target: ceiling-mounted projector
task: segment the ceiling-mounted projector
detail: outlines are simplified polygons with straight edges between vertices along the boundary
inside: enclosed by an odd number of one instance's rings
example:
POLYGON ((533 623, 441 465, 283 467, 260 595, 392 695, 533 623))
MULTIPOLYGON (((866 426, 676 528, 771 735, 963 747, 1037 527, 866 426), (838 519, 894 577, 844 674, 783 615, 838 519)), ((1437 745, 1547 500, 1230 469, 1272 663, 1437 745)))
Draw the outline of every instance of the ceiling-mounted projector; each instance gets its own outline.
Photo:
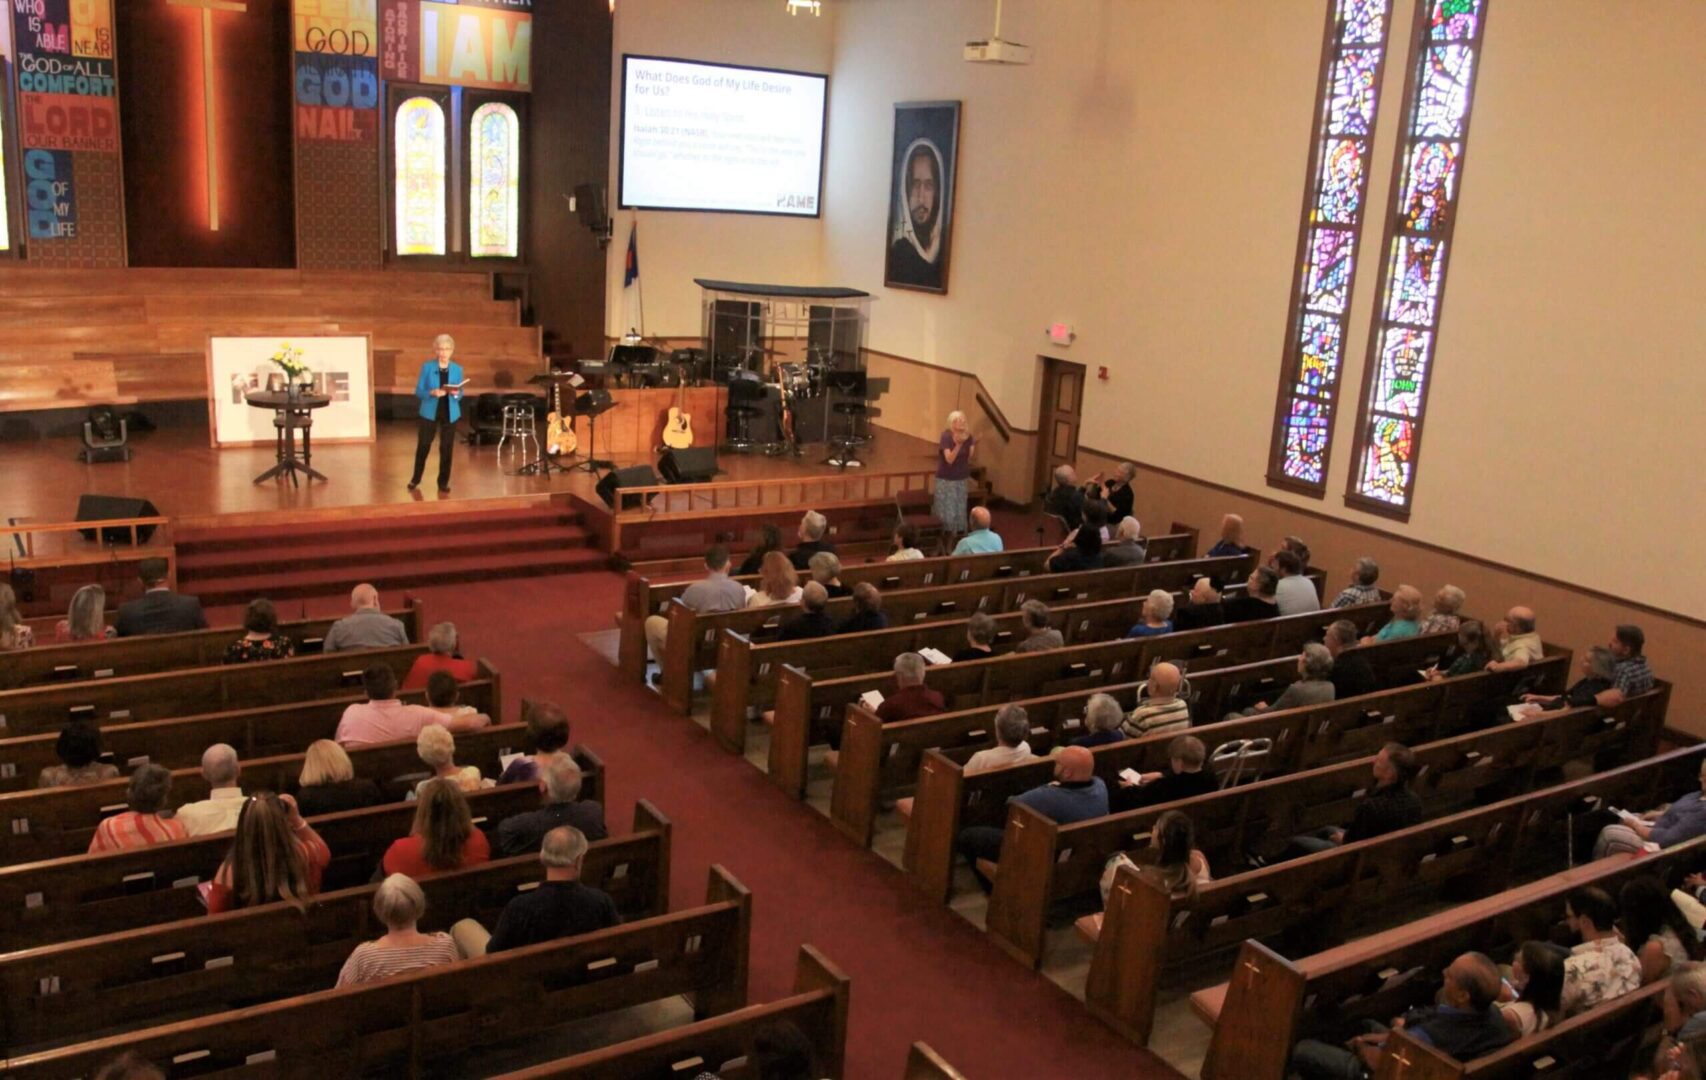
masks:
POLYGON ((1028 64, 1031 59, 1031 47, 1001 38, 1002 0, 996 0, 994 31, 988 39, 967 42, 963 54, 965 61, 976 63, 1015 64, 1028 64))
POLYGON ((1025 45, 1003 40, 997 37, 988 40, 967 42, 964 49, 964 58, 967 62, 1005 64, 1028 64, 1031 59, 1031 48, 1025 45))

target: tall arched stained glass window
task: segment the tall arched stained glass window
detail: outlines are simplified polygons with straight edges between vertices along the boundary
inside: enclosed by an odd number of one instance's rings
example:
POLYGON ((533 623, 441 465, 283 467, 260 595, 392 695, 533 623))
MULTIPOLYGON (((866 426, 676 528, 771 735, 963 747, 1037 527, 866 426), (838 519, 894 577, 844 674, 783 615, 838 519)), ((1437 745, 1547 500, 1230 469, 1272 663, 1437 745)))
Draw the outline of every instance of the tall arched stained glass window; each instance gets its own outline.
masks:
POLYGON ((443 108, 434 99, 419 96, 406 99, 397 109, 394 126, 396 243, 398 255, 444 255, 446 248, 446 122, 443 108))
POLYGON ((1296 271, 1268 472, 1270 484, 1318 496, 1324 495, 1330 437, 1347 337, 1351 291, 1369 181, 1369 170, 1393 0, 1336 0, 1329 10, 1300 239, 1300 259, 1296 271))
POLYGON ((1428 0, 1413 54, 1396 175, 1384 240, 1385 251, 1353 459, 1346 498, 1348 504, 1390 516, 1407 517, 1411 507, 1430 376, 1433 365, 1470 120, 1473 91, 1490 0, 1428 0))
POLYGON ((519 220, 520 128, 516 111, 507 104, 492 102, 481 106, 474 112, 470 126, 472 157, 470 176, 470 202, 471 254, 476 257, 516 257, 519 253, 519 220))

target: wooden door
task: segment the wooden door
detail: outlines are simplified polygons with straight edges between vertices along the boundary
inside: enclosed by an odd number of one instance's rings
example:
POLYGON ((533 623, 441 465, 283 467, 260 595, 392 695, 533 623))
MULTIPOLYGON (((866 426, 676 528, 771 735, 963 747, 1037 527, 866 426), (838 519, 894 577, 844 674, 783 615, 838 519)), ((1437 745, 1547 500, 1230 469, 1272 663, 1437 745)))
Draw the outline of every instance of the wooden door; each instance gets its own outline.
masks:
POLYGON ((1045 356, 1041 405, 1039 417, 1039 445, 1036 459, 1035 490, 1043 493, 1051 484, 1052 471, 1061 464, 1076 464, 1086 367, 1081 364, 1045 356))

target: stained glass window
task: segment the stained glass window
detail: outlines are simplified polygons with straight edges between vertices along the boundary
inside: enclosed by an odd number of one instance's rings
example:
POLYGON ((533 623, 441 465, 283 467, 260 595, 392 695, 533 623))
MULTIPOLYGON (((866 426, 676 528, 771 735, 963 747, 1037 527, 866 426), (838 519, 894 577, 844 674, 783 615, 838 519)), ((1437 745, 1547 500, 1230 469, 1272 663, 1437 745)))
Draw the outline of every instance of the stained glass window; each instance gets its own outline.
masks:
POLYGON ((1453 226, 1488 0, 1429 0, 1410 78, 1398 169, 1384 244, 1386 252, 1379 283, 1379 301, 1347 499, 1354 506, 1406 517, 1411 504, 1420 439, 1425 421, 1428 380, 1434 366, 1443 291, 1453 240, 1453 226))
POLYGON ((470 200, 471 254, 477 257, 516 257, 519 253, 519 215, 520 129, 516 111, 507 104, 493 102, 482 105, 474 112, 470 127, 473 164, 470 174, 470 200))
POLYGON ((394 126, 396 243, 398 255, 444 255, 446 248, 446 126, 444 110, 436 100, 420 96, 408 98, 398 107, 394 126))
POLYGON ((1296 272, 1269 470, 1271 484, 1323 496, 1330 438, 1341 370, 1358 242, 1369 182, 1368 171, 1393 0, 1335 0, 1329 11, 1327 44, 1323 54, 1301 237, 1302 260, 1296 272))

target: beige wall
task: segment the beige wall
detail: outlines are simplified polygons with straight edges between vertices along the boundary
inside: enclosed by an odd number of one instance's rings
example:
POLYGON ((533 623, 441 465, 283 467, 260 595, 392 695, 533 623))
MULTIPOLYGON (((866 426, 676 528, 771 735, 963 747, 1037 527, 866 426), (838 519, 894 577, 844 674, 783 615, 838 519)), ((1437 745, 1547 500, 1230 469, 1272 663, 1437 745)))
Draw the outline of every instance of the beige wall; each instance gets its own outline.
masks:
MULTIPOLYGON (((1706 516, 1689 468, 1706 453, 1706 428, 1692 416, 1706 389, 1706 315, 1695 203, 1706 186, 1706 81, 1698 78, 1706 5, 1693 0, 1646 0, 1635 7, 1580 0, 1496 0, 1491 13, 1414 516, 1406 525, 1348 510, 1342 501, 1399 112, 1412 0, 1399 0, 1377 149, 1345 387, 1353 400, 1341 414, 1327 500, 1271 491, 1263 480, 1286 318, 1326 0, 1165 3, 1160 0, 1008 0, 1004 33, 1036 48, 1030 67, 967 65, 959 44, 989 30, 987 0, 866 0, 831 4, 804 44, 787 40, 799 27, 768 2, 695 4, 692 30, 659 17, 659 0, 623 1, 648 49, 831 71, 825 216, 819 224, 709 215, 649 215, 641 234, 645 272, 683 281, 698 273, 829 281, 873 289, 872 349, 974 374, 1017 426, 1036 426, 1039 353, 1112 370, 1087 389, 1082 443, 1202 480, 1691 616, 1706 617, 1706 574, 1684 572, 1706 516), (943 297, 880 288, 893 102, 928 98, 965 102, 949 295, 943 297), (1067 351, 1049 346, 1042 330, 1052 320, 1072 321, 1081 336, 1067 351)), ((696 317, 690 285, 674 309, 696 317)), ((919 411, 909 397, 884 419, 919 411)))

